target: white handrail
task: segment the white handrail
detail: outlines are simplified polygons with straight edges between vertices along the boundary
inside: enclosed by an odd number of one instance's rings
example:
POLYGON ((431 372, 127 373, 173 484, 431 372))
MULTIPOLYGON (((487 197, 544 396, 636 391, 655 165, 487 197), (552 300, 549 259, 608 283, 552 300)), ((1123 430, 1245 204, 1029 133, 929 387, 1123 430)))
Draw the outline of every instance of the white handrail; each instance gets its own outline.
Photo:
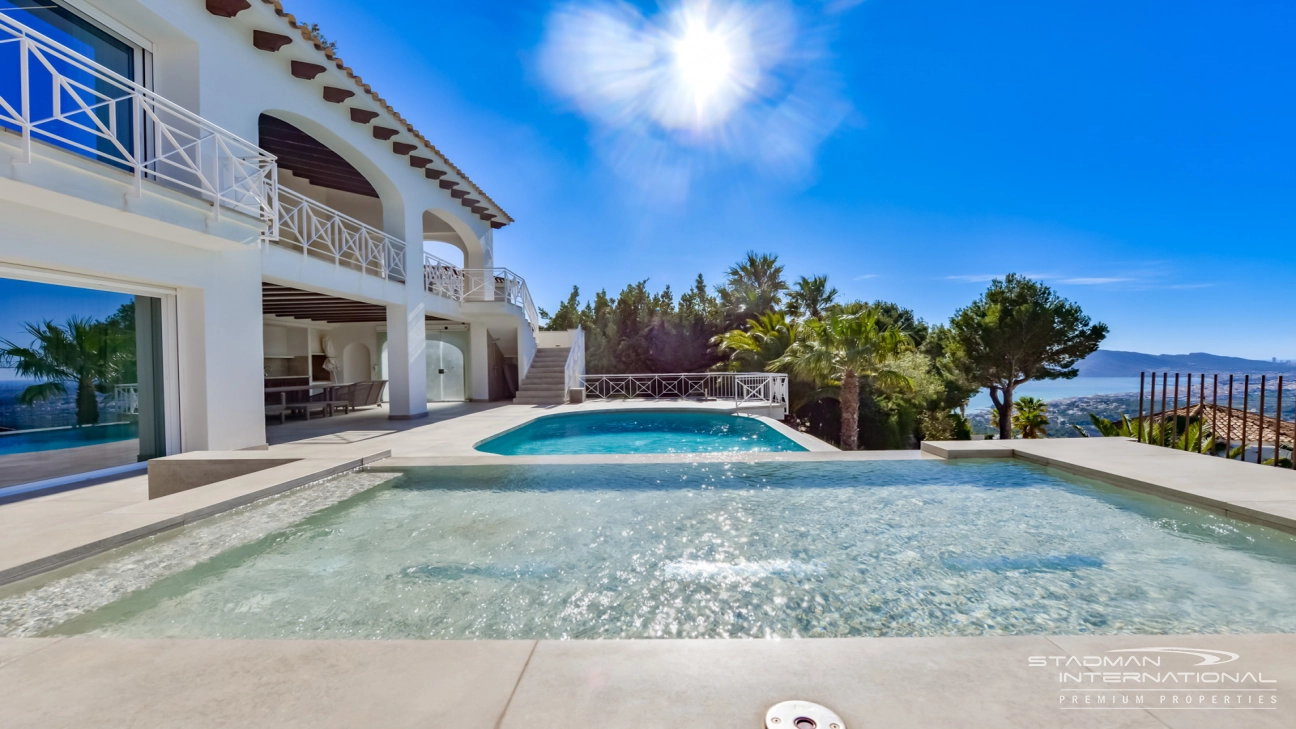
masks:
POLYGON ((123 169, 134 176, 136 196, 141 194, 144 180, 187 191, 212 204, 217 219, 223 207, 263 219, 267 226, 266 238, 277 237, 277 168, 275 156, 51 39, 0 12, 0 49, 17 47, 17 86, 0 85, 0 126, 17 130, 22 138, 23 162, 30 162, 35 139, 123 169))
POLYGON ((138 383, 132 383, 130 384, 119 384, 115 385, 113 398, 116 410, 120 413, 125 414, 138 414, 138 383))
POLYGON ((525 281, 522 277, 506 268, 472 269, 459 267, 428 253, 424 253, 424 276, 425 288, 433 294, 461 302, 474 301, 501 301, 521 307, 525 318, 534 333, 539 331, 539 317, 525 281))
POLYGON ((405 280, 404 260, 406 243, 340 212, 285 187, 279 188, 279 238, 274 244, 301 252, 305 255, 332 261, 336 264, 381 277, 401 281, 405 280))
POLYGON ((619 398, 656 400, 663 399, 701 399, 734 400, 736 405, 748 403, 762 403, 786 407, 788 402, 788 375, 779 373, 723 373, 622 374, 618 375, 583 375, 583 381, 587 399, 610 399, 619 398))

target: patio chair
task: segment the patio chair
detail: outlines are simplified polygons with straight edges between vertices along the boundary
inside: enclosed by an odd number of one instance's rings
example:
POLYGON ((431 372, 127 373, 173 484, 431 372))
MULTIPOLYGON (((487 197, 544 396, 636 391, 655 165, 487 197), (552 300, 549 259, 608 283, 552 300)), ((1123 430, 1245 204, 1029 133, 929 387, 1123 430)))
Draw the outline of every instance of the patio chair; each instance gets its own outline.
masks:
POLYGON ((387 381, 362 381, 354 384, 354 393, 350 400, 350 409, 358 409, 364 407, 373 407, 380 404, 387 381))
POLYGON ((325 401, 329 408, 330 413, 337 408, 341 408, 346 415, 355 407, 355 394, 358 382, 341 386, 334 389, 334 398, 325 401))

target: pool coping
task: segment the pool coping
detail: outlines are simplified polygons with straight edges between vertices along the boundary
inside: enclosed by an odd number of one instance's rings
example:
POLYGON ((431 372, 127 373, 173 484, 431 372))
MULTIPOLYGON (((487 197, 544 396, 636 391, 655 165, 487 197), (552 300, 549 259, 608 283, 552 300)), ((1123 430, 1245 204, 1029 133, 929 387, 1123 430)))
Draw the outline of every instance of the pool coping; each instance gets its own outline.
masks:
POLYGON ((1155 446, 1117 437, 994 441, 959 441, 923 442, 923 452, 946 459, 989 458, 1013 458, 1176 502, 1206 509, 1225 516, 1296 534, 1296 471, 1155 446))

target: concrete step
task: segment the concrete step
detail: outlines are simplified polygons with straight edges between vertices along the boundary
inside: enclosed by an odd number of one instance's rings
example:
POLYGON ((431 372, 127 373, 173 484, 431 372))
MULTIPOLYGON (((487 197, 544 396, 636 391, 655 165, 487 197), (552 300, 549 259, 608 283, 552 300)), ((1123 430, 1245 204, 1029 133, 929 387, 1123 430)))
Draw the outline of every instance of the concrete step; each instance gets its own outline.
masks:
POLYGON ((563 397, 565 392, 564 388, 522 388, 517 391, 516 395, 534 395, 550 397, 563 397))

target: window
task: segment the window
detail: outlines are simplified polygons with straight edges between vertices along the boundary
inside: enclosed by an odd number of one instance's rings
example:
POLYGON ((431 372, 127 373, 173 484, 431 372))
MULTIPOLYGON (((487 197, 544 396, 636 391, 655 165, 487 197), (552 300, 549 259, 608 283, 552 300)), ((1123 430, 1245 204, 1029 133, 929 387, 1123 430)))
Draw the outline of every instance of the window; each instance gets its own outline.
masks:
MULTIPOLYGON (((54 54, 27 58, 29 122, 41 122, 32 129, 32 137, 112 164, 121 165, 121 161, 133 153, 135 119, 133 103, 121 86, 84 70, 54 54), (55 74, 66 80, 56 97, 53 91, 55 74)), ((128 80, 137 81, 142 59, 139 49, 94 24, 73 11, 50 0, 0 0, 0 16, 34 31, 128 80)), ((0 96, 20 113, 23 107, 21 67, 23 48, 17 43, 1 43, 0 48, 0 96)), ((0 126, 19 131, 21 126, 8 119, 0 106, 0 126)), ((16 32, 11 25, 3 25, 0 41, 15 37, 16 32)))

